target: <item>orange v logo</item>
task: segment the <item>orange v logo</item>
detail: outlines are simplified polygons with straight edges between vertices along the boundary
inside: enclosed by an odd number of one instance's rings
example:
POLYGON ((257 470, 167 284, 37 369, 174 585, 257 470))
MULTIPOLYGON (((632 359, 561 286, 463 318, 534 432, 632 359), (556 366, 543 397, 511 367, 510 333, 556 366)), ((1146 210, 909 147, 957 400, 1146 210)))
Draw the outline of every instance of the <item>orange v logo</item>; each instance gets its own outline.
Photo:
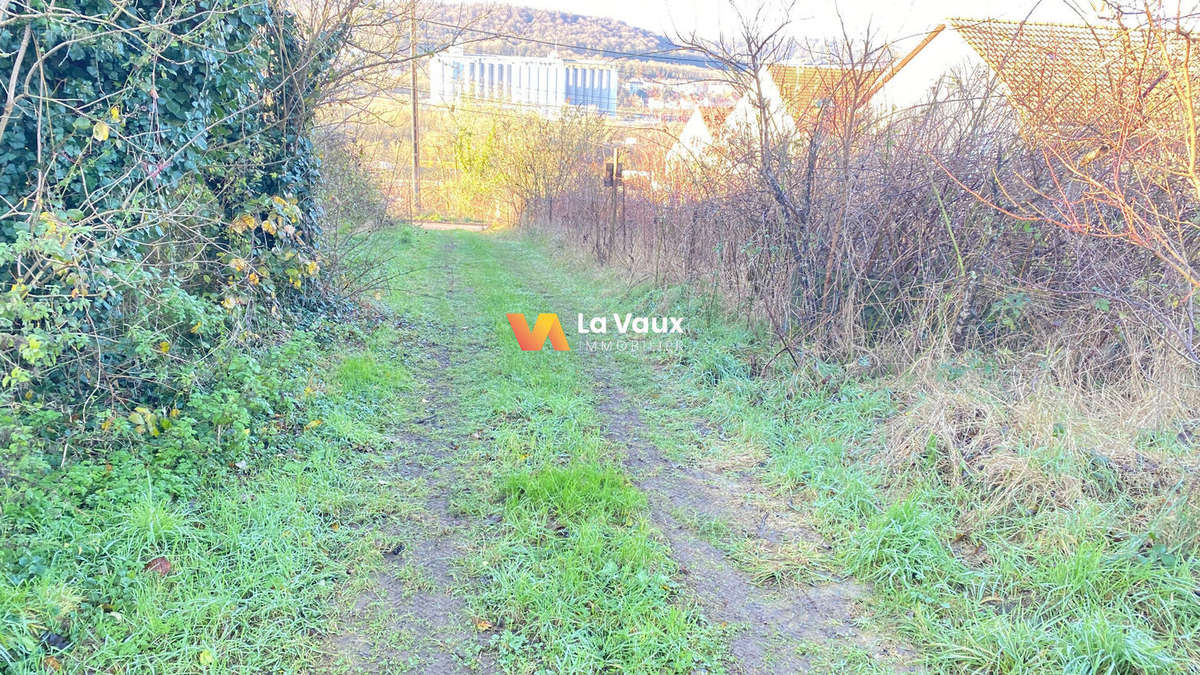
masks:
POLYGON ((548 337, 553 348, 558 351, 569 351, 570 349, 560 322, 556 314, 548 313, 539 314, 531 332, 524 315, 516 313, 507 313, 507 317, 520 348, 525 351, 540 351, 548 337))

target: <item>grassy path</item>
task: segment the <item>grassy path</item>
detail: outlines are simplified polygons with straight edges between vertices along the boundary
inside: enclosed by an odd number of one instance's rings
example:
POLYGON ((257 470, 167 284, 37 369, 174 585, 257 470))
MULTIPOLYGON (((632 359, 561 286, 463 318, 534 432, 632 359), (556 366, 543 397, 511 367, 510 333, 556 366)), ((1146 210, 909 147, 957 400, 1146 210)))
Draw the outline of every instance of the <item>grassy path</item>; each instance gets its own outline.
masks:
POLYGON ((323 668, 333 671, 398 670, 437 672, 563 670, 790 672, 849 664, 864 669, 901 667, 908 652, 857 624, 857 602, 864 589, 831 573, 824 542, 797 511, 735 462, 706 466, 692 444, 696 425, 679 417, 678 400, 691 395, 659 369, 653 352, 624 354, 587 350, 577 341, 572 352, 520 352, 504 314, 558 312, 563 318, 628 310, 610 287, 548 267, 527 243, 503 237, 455 233, 419 234, 406 289, 387 300, 401 320, 420 328, 413 385, 392 401, 417 411, 383 431, 393 443, 385 476, 418 483, 412 519, 386 525, 397 545, 385 555, 385 565, 357 594, 329 645, 333 655, 323 668))
MULTIPOLYGON (((468 233, 422 233, 411 261, 414 284, 390 300, 399 315, 431 323, 420 335, 447 351, 448 364, 424 370, 422 391, 445 391, 455 402, 439 438, 454 451, 443 455, 456 547, 443 559, 453 583, 440 586, 456 599, 441 622, 464 636, 446 645, 462 670, 540 671, 893 672, 922 667, 935 672, 1195 672, 1200 611, 1193 558, 1154 553, 1136 521, 1126 522, 1125 497, 1106 489, 1102 474, 1046 465, 1087 486, 1080 498, 1066 503, 1008 501, 987 482, 964 486, 938 473, 940 440, 933 435, 910 464, 897 465, 885 437, 897 406, 893 392, 816 360, 766 373, 761 349, 770 339, 727 321, 695 289, 644 289, 572 259, 570 252, 515 237, 468 233), (579 335, 573 317, 614 314, 684 316, 690 332, 681 341, 579 335), (573 351, 520 352, 505 317, 508 312, 562 316, 573 351)), ((421 670, 433 652, 400 648, 421 670)), ((1044 462, 1058 450, 1030 448, 1044 462)))
POLYGON ((880 382, 864 382, 811 358, 798 369, 764 367, 769 338, 726 320, 697 289, 656 290, 631 284, 544 243, 483 233, 404 231, 386 233, 377 244, 396 250, 402 289, 380 301, 382 311, 324 317, 229 359, 206 385, 190 392, 176 425, 104 458, 83 458, 10 490, 0 531, 21 552, 0 581, 0 671, 63 672, 895 672, 920 666, 932 672, 1190 673, 1200 661, 1200 565, 1178 538, 1194 533, 1193 511, 1166 509, 1153 522, 1111 471, 1053 444, 996 453, 1026 472, 946 477, 943 439, 933 435, 899 464, 886 435, 897 417, 897 397, 880 382), (578 335, 573 317, 613 314, 684 316, 689 333, 659 340, 578 335), (520 352, 505 314, 562 316, 573 351, 520 352), (1046 486, 1077 486, 1069 501, 1046 486))
POLYGON ((406 485, 420 485, 420 491, 400 498, 414 501, 413 518, 382 524, 389 543, 383 554, 383 566, 353 601, 342 629, 332 635, 327 647, 332 654, 322 668, 331 672, 404 671, 452 672, 467 669, 491 669, 492 661, 472 628, 469 614, 454 569, 469 549, 462 514, 451 505, 458 492, 460 464, 454 459, 462 429, 458 425, 460 413, 450 379, 444 376, 463 356, 435 337, 450 328, 441 319, 449 302, 463 302, 458 295, 471 296, 448 267, 430 265, 413 291, 428 303, 429 312, 419 316, 401 317, 397 324, 405 328, 417 385, 386 402, 391 408, 411 410, 410 416, 387 427, 384 438, 390 460, 380 474, 406 485))

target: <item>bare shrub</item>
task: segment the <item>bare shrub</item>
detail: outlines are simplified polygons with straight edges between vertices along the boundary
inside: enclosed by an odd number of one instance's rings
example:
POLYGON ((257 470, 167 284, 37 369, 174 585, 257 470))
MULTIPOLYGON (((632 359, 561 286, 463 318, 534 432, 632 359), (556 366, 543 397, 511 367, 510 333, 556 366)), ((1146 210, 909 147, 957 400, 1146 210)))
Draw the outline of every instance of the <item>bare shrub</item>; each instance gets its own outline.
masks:
MULTIPOLYGON (((751 107, 748 133, 763 130, 756 138, 733 134, 712 149, 713 160, 652 182, 627 184, 619 219, 610 218, 609 192, 599 186, 599 175, 572 185, 556 199, 556 223, 542 226, 594 251, 601 260, 616 260, 661 283, 686 282, 690 288, 718 292, 732 309, 773 325, 784 351, 849 361, 865 357, 890 369, 941 361, 971 349, 984 349, 1005 361, 1035 366, 1060 383, 1079 382, 1090 387, 1138 378, 1153 369, 1168 345, 1181 345, 1171 332, 1185 332, 1191 299, 1162 291, 1163 268, 1153 252, 1110 238, 1085 237, 1063 228, 1039 226, 992 208, 987 200, 1003 200, 1008 181, 1037 173, 1044 158, 1020 134, 1020 122, 987 69, 980 67, 949 74, 932 89, 925 103, 884 115, 860 105, 820 113, 795 130, 779 129, 767 102, 751 107), (1172 317, 1174 329, 1159 320, 1172 317)), ((750 24, 740 44, 697 44, 707 54, 762 66, 785 55, 830 64, 844 72, 848 100, 856 102, 893 55, 867 38, 831 45, 763 44, 758 35, 772 32, 750 24)), ((753 67, 729 68, 733 80, 752 102, 760 99, 753 67)), ((593 172, 602 169, 600 148, 590 158, 593 172)), ((667 144, 647 132, 644 145, 667 144)))
POLYGON ((1111 22, 1088 26, 1028 25, 997 21, 976 22, 957 27, 1006 84, 1010 105, 1019 114, 1030 149, 1029 158, 1001 180, 1001 194, 975 195, 1009 218, 1059 228, 1077 237, 1104 240, 1107 257, 1084 260, 1089 284, 1079 291, 1093 294, 1102 304, 1118 303, 1128 310, 1128 319, 1162 338, 1161 342, 1197 364, 1200 356, 1194 344, 1195 320, 1193 297, 1200 284, 1194 258, 1200 235, 1194 220, 1200 208, 1200 176, 1197 172, 1196 78, 1200 75, 1200 51, 1188 26, 1192 18, 1171 12, 1162 2, 1128 6, 1110 2, 1111 22), (1037 59, 1057 44, 1064 45, 1058 66, 1030 75, 1021 64, 1037 59))
POLYGON ((322 179, 317 190, 324 221, 320 244, 325 271, 323 282, 329 295, 341 300, 353 300, 371 293, 390 290, 396 280, 393 262, 397 256, 393 248, 379 245, 377 233, 386 228, 402 226, 390 215, 395 209, 391 199, 384 193, 367 166, 363 149, 341 134, 327 131, 318 136, 317 147, 323 162, 322 179))

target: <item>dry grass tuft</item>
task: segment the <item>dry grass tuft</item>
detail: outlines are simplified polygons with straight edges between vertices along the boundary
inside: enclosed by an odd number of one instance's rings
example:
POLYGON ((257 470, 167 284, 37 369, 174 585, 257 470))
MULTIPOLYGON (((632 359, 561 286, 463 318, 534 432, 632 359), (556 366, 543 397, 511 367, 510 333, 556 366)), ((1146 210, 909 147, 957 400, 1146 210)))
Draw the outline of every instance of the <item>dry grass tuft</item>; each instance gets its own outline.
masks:
POLYGON ((749 439, 729 439, 706 449, 699 461, 702 468, 720 473, 743 470, 753 467, 763 465, 768 461, 770 454, 769 450, 763 442, 749 439))
POLYGON ((999 402, 979 395, 983 393, 964 390, 929 390, 909 397, 909 403, 887 425, 888 448, 885 457, 888 464, 896 468, 917 468, 927 463, 932 455, 935 470, 951 486, 960 486, 969 465, 1004 442, 1004 428, 996 416, 1000 410, 999 402))
POLYGON ((1064 508, 1076 502, 1082 495, 1082 481, 1077 477, 1066 474, 1054 474, 1039 466, 1033 458, 1007 450, 1003 450, 981 457, 976 475, 983 499, 980 507, 969 514, 964 520, 965 525, 982 521, 1017 506, 1027 514, 1049 508, 1064 508))
MULTIPOLYGON (((1051 378, 1021 377, 1031 371, 1023 368, 987 377, 971 372, 949 383, 931 372, 919 377, 910 372, 902 389, 910 392, 899 413, 887 423, 885 462, 896 469, 934 470, 947 485, 969 487, 978 497, 979 505, 962 519, 964 528, 1015 508, 1028 514, 1051 508, 1070 508, 1085 496, 1107 502, 1124 497, 1132 501, 1139 525, 1166 531, 1191 504, 1191 514, 1200 512, 1196 473, 1200 465, 1200 431, 1193 431, 1195 410, 1200 410, 1200 393, 1187 370, 1162 364, 1150 374, 1115 387, 1086 390, 1046 382, 1051 378)), ((1187 533, 1180 523, 1176 537, 1187 533)))

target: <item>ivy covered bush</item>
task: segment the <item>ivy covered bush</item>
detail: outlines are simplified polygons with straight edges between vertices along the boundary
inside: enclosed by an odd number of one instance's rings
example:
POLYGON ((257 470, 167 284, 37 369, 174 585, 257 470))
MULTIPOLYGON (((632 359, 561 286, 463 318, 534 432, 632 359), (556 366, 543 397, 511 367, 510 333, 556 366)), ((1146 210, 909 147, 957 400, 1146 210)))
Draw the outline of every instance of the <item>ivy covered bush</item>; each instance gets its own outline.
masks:
MULTIPOLYGON (((14 599, 60 582, 53 577, 69 566, 70 551, 40 548, 42 527, 104 501, 122 503, 116 488, 145 491, 146 480, 164 498, 186 494, 207 468, 239 465, 278 433, 280 423, 262 424, 292 408, 282 385, 245 353, 275 342, 292 321, 321 302, 321 258, 316 246, 320 214, 315 197, 320 167, 309 137, 314 78, 340 44, 334 34, 320 50, 304 44, 293 17, 268 0, 13 0, 0 6, 0 339, 0 596, 14 599)), ((55 621, 51 610, 8 613, 0 606, 0 667, 37 646, 36 632, 55 621)))
MULTIPOLYGON (((313 193, 318 174, 302 113, 306 92, 295 90, 296 68, 320 68, 320 63, 295 64, 288 54, 296 49, 291 18, 266 1, 204 0, 187 2, 83 0, 68 10, 36 0, 17 0, 0 29, 0 100, 14 101, 0 128, 0 359, 3 399, 15 404, 18 420, 39 410, 38 436, 81 452, 141 407, 166 420, 194 383, 190 367, 234 340, 247 340, 301 302, 320 272, 313 193)), ((134 425, 153 435, 154 425, 134 425)))

